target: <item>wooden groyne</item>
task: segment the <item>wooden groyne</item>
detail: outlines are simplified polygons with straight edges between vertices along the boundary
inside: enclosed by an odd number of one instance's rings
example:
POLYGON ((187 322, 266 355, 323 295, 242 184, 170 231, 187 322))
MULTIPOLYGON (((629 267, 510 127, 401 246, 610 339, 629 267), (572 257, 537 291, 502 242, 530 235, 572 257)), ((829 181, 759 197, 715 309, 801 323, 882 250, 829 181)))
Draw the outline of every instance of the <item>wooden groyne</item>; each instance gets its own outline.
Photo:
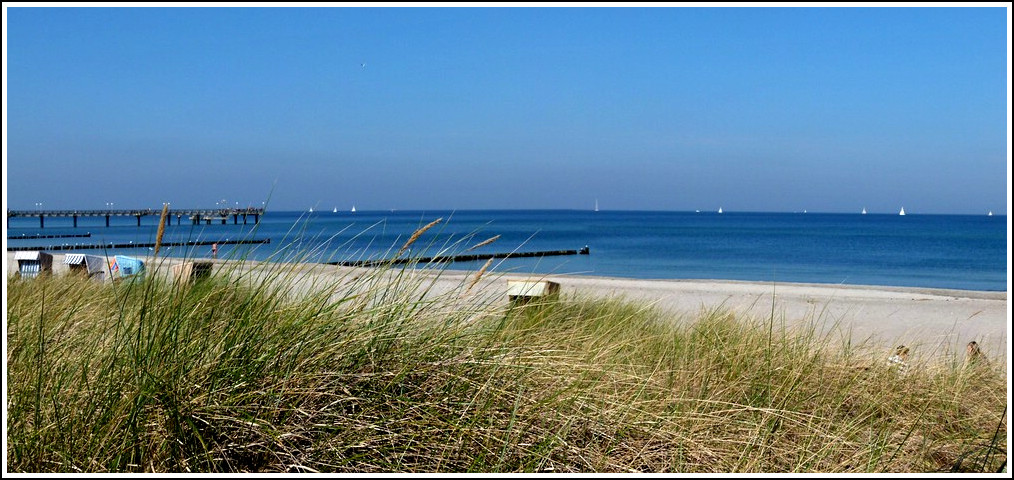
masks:
POLYGON ((478 254, 425 257, 419 258, 415 257, 380 260, 325 262, 330 265, 353 267, 370 267, 382 265, 395 265, 413 263, 423 264, 430 263, 456 262, 484 260, 498 258, 521 258, 589 254, 589 248, 585 246, 579 250, 566 250, 523 252, 517 252, 486 254, 478 254))
MULTIPOLYGON (((78 244, 74 245, 70 244, 29 247, 8 247, 6 251, 49 251, 91 249, 118 249, 141 248, 153 248, 156 243, 109 243, 107 244, 78 244)), ((250 240, 201 241, 175 242, 163 242, 160 247, 193 246, 226 245, 257 244, 265 244, 270 243, 270 238, 250 240)))
POLYGON ((30 235, 26 234, 16 235, 12 236, 8 235, 6 239, 11 240, 40 239, 69 238, 86 238, 91 237, 91 233, 86 233, 84 234, 55 234, 51 235, 39 234, 34 234, 30 235))

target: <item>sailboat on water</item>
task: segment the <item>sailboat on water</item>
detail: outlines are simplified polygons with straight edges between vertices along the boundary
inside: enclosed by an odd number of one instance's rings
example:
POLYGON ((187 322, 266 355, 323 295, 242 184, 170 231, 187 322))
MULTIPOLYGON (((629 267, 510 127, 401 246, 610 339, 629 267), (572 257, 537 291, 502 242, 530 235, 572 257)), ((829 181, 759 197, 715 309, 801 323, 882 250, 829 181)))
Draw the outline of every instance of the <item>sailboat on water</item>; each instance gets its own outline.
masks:
POLYGON ((865 215, 866 213, 867 215, 867 210, 864 208, 866 207, 864 207, 861 212, 861 214, 865 215))
POLYGON ((356 212, 356 209, 354 205, 353 205, 351 209, 351 212, 354 213, 356 212))
POLYGON ((599 211, 599 206, 598 201, 599 200, 595 199, 595 204, 594 211, 597 212, 599 211))
POLYGON ((334 207, 333 210, 332 214, 333 213, 338 213, 337 208, 338 207, 334 207))
POLYGON ((987 214, 987 216, 993 216, 993 212, 990 210, 987 214))
POLYGON ((718 213, 720 214, 723 213, 723 209, 720 207, 717 212, 718 213))
POLYGON ((905 207, 902 207, 899 213, 899 215, 903 216, 906 215, 904 208, 905 207))

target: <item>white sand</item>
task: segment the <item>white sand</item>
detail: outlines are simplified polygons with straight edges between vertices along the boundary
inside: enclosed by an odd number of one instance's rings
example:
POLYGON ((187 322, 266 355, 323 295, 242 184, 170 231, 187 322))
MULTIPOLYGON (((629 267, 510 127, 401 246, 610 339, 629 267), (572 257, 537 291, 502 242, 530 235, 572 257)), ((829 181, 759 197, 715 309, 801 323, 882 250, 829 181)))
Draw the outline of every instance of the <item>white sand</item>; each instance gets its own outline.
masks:
MULTIPOLYGON (((682 318, 692 318, 702 310, 721 306, 743 315, 764 319, 771 318, 773 302, 776 321, 788 324, 816 321, 823 331, 841 331, 857 343, 869 339, 873 345, 885 348, 900 344, 911 346, 914 358, 950 351, 962 351, 967 341, 976 340, 991 358, 1005 358, 1007 354, 1010 318, 1006 292, 991 292, 895 287, 750 282, 710 280, 652 280, 556 275, 487 275, 477 287, 506 292, 506 279, 527 278, 547 279, 560 283, 562 295, 619 297, 640 302, 649 302, 682 318)), ((300 267, 300 280, 309 288, 314 282, 332 282, 358 269, 321 265, 300 267)), ((434 293, 454 289, 469 283, 475 272, 447 270, 442 273, 435 283, 434 293)), ((54 254, 54 274, 66 272, 62 254, 54 254)), ((5 266, 9 276, 16 268, 12 252, 8 252, 5 266)), ((223 268, 226 262, 217 261, 216 269, 223 268)), ((178 263, 180 259, 167 259, 168 264, 178 263)))
MULTIPOLYGON (((967 341, 976 340, 990 356, 1006 356, 1010 314, 1006 292, 990 292, 918 288, 782 283, 776 284, 756 282, 712 280, 651 280, 581 276, 548 276, 544 278, 559 283, 562 296, 568 294, 625 298, 630 300, 650 302, 663 309, 691 319, 699 312, 720 306, 738 313, 761 319, 770 319, 774 303, 774 318, 787 324, 816 321, 823 331, 849 331, 853 343, 868 339, 885 348, 901 344, 911 346, 915 355, 948 348, 963 352, 967 341)), ((526 278, 508 274, 507 278, 526 278)))

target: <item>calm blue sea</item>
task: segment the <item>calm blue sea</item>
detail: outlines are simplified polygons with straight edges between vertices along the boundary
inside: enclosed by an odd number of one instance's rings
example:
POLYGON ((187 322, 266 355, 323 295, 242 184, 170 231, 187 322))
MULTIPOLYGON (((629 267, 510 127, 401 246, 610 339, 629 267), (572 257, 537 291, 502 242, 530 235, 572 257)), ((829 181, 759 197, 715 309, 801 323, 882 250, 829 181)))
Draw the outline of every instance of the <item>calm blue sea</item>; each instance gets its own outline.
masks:
MULTIPOLYGON (((474 211, 278 212, 268 212, 258 225, 215 224, 194 226, 185 218, 182 225, 172 224, 166 231, 164 242, 257 238, 270 238, 271 244, 252 246, 220 246, 218 258, 235 258, 324 261, 378 259, 399 248, 416 229, 440 217, 445 220, 422 236, 411 248, 414 255, 456 254, 490 237, 500 235, 498 241, 468 253, 578 249, 587 245, 591 255, 514 259, 494 263, 499 271, 668 279, 711 279, 900 286, 1007 291, 1007 216, 782 213, 586 211, 474 211)), ((107 229, 102 218, 82 218, 74 229, 69 218, 47 218, 45 229, 38 228, 38 218, 9 218, 8 235, 91 233, 91 238, 8 240, 8 246, 40 246, 81 243, 154 242, 158 217, 145 217, 139 228, 134 217, 114 218, 107 229)), ((173 256, 210 257, 210 247, 177 247, 167 250, 173 256)), ((148 255, 147 248, 114 251, 78 250, 83 253, 148 255)), ((479 269, 484 261, 453 263, 455 269, 479 269)))

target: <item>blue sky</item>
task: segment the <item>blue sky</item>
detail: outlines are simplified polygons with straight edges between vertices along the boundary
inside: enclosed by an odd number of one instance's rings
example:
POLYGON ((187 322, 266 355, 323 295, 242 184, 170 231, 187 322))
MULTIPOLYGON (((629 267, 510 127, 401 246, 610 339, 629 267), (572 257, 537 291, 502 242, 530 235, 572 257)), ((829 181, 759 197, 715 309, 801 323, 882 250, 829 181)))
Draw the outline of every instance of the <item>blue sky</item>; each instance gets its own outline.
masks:
POLYGON ((5 8, 5 83, 6 201, 9 209, 116 207, 208 207, 220 201, 285 210, 338 209, 590 209, 597 198, 601 209, 853 212, 963 213, 1006 213, 1008 198, 1008 13, 1006 8, 5 8))

